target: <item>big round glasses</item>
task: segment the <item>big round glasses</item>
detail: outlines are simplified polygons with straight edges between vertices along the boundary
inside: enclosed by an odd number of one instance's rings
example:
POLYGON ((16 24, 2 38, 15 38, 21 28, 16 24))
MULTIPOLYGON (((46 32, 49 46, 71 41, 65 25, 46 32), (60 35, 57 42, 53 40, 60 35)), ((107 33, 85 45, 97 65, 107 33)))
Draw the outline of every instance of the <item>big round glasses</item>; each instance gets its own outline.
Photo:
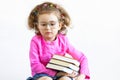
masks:
POLYGON ((59 26, 58 22, 48 22, 50 23, 44 22, 39 22, 39 27, 41 27, 43 29, 48 29, 46 28, 54 29, 58 27, 59 26))

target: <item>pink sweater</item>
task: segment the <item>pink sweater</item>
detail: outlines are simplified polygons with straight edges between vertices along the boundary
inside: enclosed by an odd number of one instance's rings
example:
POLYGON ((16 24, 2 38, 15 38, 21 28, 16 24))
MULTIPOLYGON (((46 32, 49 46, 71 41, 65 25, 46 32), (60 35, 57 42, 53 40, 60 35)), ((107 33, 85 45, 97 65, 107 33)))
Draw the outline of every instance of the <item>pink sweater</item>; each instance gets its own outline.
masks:
POLYGON ((81 66, 80 67, 80 73, 84 74, 86 75, 86 79, 89 79, 90 77, 89 72, 87 59, 83 53, 75 49, 69 42, 66 36, 62 35, 63 34, 58 34, 58 35, 55 41, 51 42, 46 42, 43 38, 42 36, 38 35, 36 35, 32 38, 30 46, 30 53, 29 58, 30 56, 30 60, 32 75, 35 75, 37 73, 46 73, 52 76, 55 76, 56 72, 55 70, 52 70, 45 67, 50 60, 54 54, 65 55, 65 53, 69 53, 72 57, 79 61, 81 66))

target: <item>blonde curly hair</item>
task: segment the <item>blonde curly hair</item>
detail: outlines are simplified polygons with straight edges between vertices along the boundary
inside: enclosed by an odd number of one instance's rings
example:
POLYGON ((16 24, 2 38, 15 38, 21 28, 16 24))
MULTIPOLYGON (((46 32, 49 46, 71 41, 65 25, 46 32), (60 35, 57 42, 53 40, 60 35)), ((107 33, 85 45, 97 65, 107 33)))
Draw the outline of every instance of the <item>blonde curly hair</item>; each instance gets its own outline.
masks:
POLYGON ((62 23, 61 28, 59 31, 59 33, 66 34, 67 32, 67 27, 70 27, 71 20, 68 14, 64 8, 57 4, 50 2, 45 2, 43 3, 38 5, 31 11, 29 16, 28 19, 28 25, 29 29, 31 29, 35 30, 36 35, 37 34, 41 34, 40 33, 37 27, 38 21, 39 14, 40 15, 46 13, 55 13, 55 14, 58 18, 59 22, 62 23))

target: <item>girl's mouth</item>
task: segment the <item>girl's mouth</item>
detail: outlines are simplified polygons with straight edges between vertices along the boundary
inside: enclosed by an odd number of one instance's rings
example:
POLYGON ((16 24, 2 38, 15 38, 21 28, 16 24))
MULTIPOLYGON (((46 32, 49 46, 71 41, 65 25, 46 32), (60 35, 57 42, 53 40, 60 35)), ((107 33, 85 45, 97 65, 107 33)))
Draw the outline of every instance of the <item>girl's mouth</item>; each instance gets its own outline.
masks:
POLYGON ((51 34, 53 32, 46 32, 46 34, 51 34))

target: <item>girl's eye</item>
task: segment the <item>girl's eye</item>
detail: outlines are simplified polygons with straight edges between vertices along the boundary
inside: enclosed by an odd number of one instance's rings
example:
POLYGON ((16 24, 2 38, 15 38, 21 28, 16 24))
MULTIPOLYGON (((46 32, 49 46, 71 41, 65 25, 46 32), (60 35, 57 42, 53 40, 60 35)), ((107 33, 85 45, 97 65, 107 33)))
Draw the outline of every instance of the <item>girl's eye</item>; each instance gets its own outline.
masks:
POLYGON ((41 26, 46 26, 48 24, 41 24, 41 26))
POLYGON ((49 24, 52 26, 53 26, 56 24, 54 23, 49 24))

